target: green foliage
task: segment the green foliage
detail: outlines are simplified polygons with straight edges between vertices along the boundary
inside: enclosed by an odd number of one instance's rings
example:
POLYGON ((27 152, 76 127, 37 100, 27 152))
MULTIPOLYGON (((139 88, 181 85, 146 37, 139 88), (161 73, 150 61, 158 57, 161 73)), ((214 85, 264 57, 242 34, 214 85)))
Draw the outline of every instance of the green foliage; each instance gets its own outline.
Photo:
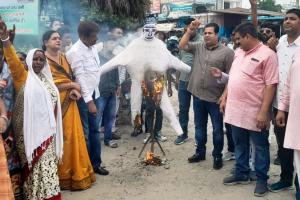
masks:
POLYGON ((89 3, 91 7, 94 7, 99 11, 104 13, 122 18, 131 18, 132 20, 136 20, 141 21, 145 19, 146 15, 150 8, 151 2, 151 0, 88 0, 89 3))
POLYGON ((134 29, 145 19, 148 8, 145 3, 146 2, 150 2, 150 0, 136 0, 110 0, 112 1, 104 0, 98 0, 100 1, 92 0, 88 0, 86 1, 81 1, 81 14, 85 19, 92 20, 102 25, 102 23, 120 27, 126 30, 134 29), (135 5, 130 3, 135 2, 135 5), (132 9, 135 12, 131 12, 132 9), (142 6, 143 4, 144 2, 144 6, 142 6))
MULTIPOLYGON (((149 10, 151 4, 151 0, 58 0, 61 1, 62 7, 63 17, 64 19, 68 18, 67 22, 68 21, 78 21, 83 19, 92 20, 100 24, 106 24, 118 26, 126 30, 137 28, 138 24, 144 21, 149 10)), ((49 0, 41 0, 41 7, 49 3, 49 0)))
POLYGON ((85 19, 94 21, 98 23, 99 24, 107 24, 113 26, 117 26, 122 28, 126 30, 134 29, 136 27, 138 23, 136 20, 126 17, 121 17, 103 12, 99 12, 98 9, 92 8, 87 8, 83 14, 82 17, 83 15, 85 19))
POLYGON ((283 7, 279 4, 275 4, 275 0, 259 0, 258 3, 258 9, 263 10, 273 11, 277 12, 281 12, 282 8, 283 7))

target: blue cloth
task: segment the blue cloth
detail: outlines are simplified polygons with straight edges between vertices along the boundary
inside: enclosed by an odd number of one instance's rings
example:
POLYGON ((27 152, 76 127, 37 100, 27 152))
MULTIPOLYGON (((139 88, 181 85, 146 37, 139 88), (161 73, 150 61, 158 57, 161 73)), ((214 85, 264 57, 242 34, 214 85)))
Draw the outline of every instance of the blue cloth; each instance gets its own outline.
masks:
MULTIPOLYGON (((87 102, 86 104, 82 97, 78 102, 77 101, 80 114, 82 124, 89 153, 89 156, 92 164, 94 168, 97 168, 101 166, 101 151, 100 134, 99 127, 97 123, 97 115, 89 112, 87 102)), ((93 94, 93 99, 98 111, 100 109, 97 107, 99 99, 100 98, 94 99, 94 95, 93 94)))
POLYGON ((235 173, 236 177, 241 178, 248 178, 250 170, 249 165, 249 141, 252 140, 255 146, 255 170, 257 178, 257 183, 266 184, 268 179, 268 174, 270 163, 270 157, 268 136, 269 136, 267 129, 260 132, 253 131, 237 127, 232 125, 232 133, 235 146, 236 169, 235 173))
POLYGON ((212 122, 213 128, 213 142, 214 148, 212 153, 213 157, 222 157, 222 152, 224 144, 223 123, 223 117, 219 110, 219 105, 217 104, 218 103, 201 100, 195 96, 193 96, 194 119, 195 127, 195 138, 197 143, 196 154, 197 154, 201 156, 205 156, 206 152, 207 133, 207 129, 208 115, 210 116, 212 122))
POLYGON ((117 98, 115 93, 111 93, 109 96, 105 95, 106 96, 100 96, 98 101, 97 102, 97 107, 98 111, 97 116, 97 125, 99 129, 101 125, 101 123, 104 127, 104 131, 105 129, 104 136, 104 143, 110 143, 108 142, 112 140, 112 129, 113 123, 116 117, 116 98, 117 98))
POLYGON ((187 90, 187 86, 188 82, 182 81, 181 80, 179 81, 178 90, 179 109, 179 121, 184 134, 187 136, 188 134, 188 129, 189 113, 191 98, 192 94, 187 90))

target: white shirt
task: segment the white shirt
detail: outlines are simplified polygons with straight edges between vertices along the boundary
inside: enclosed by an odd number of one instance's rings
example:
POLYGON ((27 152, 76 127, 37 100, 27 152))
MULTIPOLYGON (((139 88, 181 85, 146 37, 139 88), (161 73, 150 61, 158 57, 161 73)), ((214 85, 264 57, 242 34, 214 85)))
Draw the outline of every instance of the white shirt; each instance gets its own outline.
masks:
POLYGON ((76 78, 76 82, 80 84, 81 90, 81 94, 83 98, 86 103, 93 100, 92 96, 95 91, 95 99, 99 97, 100 95, 98 87, 100 80, 100 60, 98 56, 97 48, 94 46, 88 47, 79 39, 71 48, 66 54, 66 57, 71 66, 73 72, 76 78))
POLYGON ((228 83, 229 75, 229 74, 222 72, 221 71, 222 75, 220 78, 217 78, 217 83, 222 84, 227 84, 228 83))
POLYGON ((233 50, 234 50, 233 46, 234 48, 234 44, 231 42, 227 44, 227 47, 233 50))
POLYGON ((294 55, 297 50, 300 50, 300 35, 293 43, 289 44, 287 40, 287 35, 283 35, 279 40, 279 42, 276 48, 277 49, 277 53, 279 68, 279 82, 277 86, 277 90, 275 98, 273 104, 274 107, 278 109, 278 105, 281 99, 281 94, 284 89, 285 89, 285 85, 287 78, 288 73, 293 60, 294 55))

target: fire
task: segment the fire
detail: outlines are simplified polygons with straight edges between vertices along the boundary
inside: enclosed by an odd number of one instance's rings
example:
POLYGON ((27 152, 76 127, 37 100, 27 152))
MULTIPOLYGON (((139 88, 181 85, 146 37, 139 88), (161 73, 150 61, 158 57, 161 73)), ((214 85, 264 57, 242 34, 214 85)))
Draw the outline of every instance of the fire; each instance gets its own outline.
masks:
POLYGON ((149 161, 147 162, 151 161, 150 162, 152 161, 154 157, 154 153, 150 151, 147 151, 146 154, 146 162, 149 161))
POLYGON ((159 157, 155 156, 154 157, 154 153, 150 151, 147 151, 146 154, 145 160, 143 162, 144 164, 149 165, 160 166, 162 165, 162 161, 159 157))

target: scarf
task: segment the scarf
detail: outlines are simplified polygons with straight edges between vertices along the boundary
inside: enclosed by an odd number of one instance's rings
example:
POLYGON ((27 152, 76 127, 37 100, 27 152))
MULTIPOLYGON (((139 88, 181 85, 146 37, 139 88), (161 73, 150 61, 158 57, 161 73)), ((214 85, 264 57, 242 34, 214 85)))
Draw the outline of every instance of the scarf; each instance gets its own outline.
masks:
POLYGON ((34 157, 35 157, 34 152, 38 147, 44 148, 42 144, 48 139, 52 136, 54 137, 56 155, 58 159, 62 159, 63 149, 63 136, 62 121, 60 101, 59 96, 59 92, 53 81, 52 75, 50 69, 48 62, 46 61, 45 65, 40 73, 42 73, 53 88, 55 89, 58 99, 56 109, 57 107, 57 114, 55 118, 55 115, 53 105, 51 100, 51 96, 47 89, 34 71, 32 66, 34 53, 40 49, 33 49, 28 52, 28 54, 26 58, 26 62, 28 66, 28 74, 24 90, 24 120, 23 124, 24 138, 25 149, 26 157, 28 162, 28 166, 31 167, 32 162, 34 157))

